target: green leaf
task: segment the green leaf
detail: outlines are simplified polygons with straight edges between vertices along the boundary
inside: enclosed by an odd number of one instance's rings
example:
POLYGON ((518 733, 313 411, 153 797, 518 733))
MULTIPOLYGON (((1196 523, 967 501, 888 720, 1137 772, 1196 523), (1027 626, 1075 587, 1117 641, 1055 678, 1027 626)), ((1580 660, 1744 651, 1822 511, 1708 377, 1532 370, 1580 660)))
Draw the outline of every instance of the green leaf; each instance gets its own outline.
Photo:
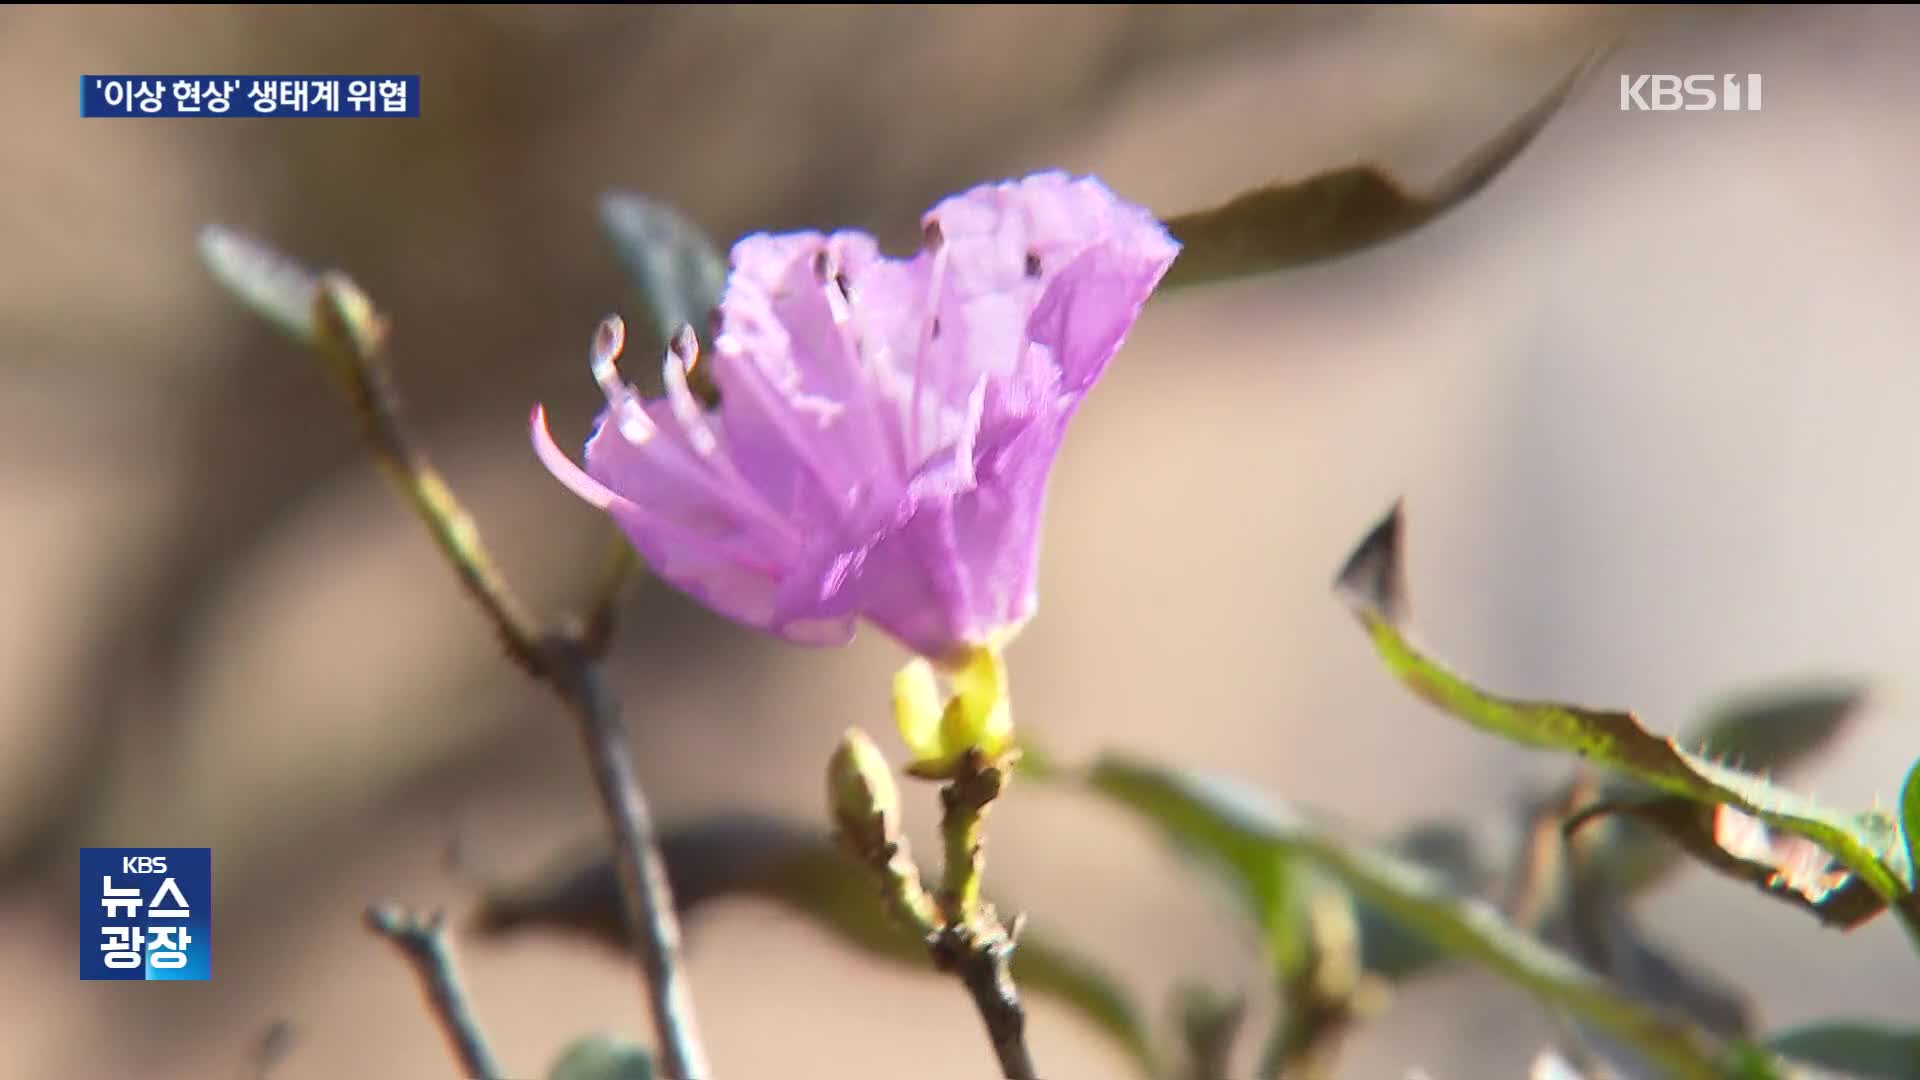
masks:
POLYGON ((1786 771, 1830 744, 1857 717, 1869 698, 1864 683, 1848 681, 1752 690, 1724 700, 1699 723, 1685 741, 1701 753, 1755 772, 1769 773, 1786 771))
POLYGON ((198 242, 203 260, 215 279, 264 319, 299 342, 311 346, 318 344, 318 330, 314 315, 319 279, 312 271, 251 236, 225 226, 209 225, 202 229, 198 242))
MULTIPOLYGON (((862 951, 931 973, 925 944, 887 917, 869 878, 822 833, 756 815, 713 817, 665 832, 661 846, 678 907, 689 914, 714 901, 745 896, 769 900, 804 915, 862 951)), ((626 953, 614 870, 601 845, 559 858, 527 879, 506 882, 484 890, 470 926, 480 936, 503 936, 537 927, 565 929, 626 953)), ((1020 938, 1012 971, 1019 986, 1030 998, 1049 998, 1070 1007, 1118 1043, 1147 1076, 1158 1075, 1159 1061, 1137 1009, 1110 974, 1028 923, 1020 938)), ((995 906, 1002 911, 1020 910, 1000 899, 995 906)))
MULTIPOLYGON (((1653 735, 1630 713, 1502 697, 1480 688, 1415 647, 1402 630, 1407 604, 1401 548, 1402 514, 1399 504, 1359 545, 1338 577, 1336 589, 1368 632, 1387 668, 1418 696, 1458 719, 1522 745, 1575 753, 1610 771, 1638 781, 1663 794, 1714 805, 1727 805, 1759 819, 1772 829, 1810 840, 1835 857, 1875 895, 1877 909, 1898 904, 1910 893, 1911 863, 1892 820, 1879 813, 1852 815, 1829 810, 1800 795, 1682 748, 1674 740, 1653 735)), ((1920 942, 1920 914, 1902 911, 1903 923, 1916 942, 1920 942)))
POLYGON ((1602 802, 1586 808, 1567 822, 1569 832, 1602 815, 1623 815, 1646 825, 1704 863, 1727 876, 1753 884, 1764 894, 1813 912, 1824 923, 1843 928, 1855 927, 1879 914, 1886 906, 1861 877, 1836 868, 1827 850, 1804 837, 1772 831, 1760 820, 1724 804, 1703 803, 1684 796, 1660 796, 1636 802, 1602 802))
POLYGON ((1591 54, 1529 110, 1459 164, 1428 193, 1414 192, 1377 165, 1359 164, 1295 182, 1277 183, 1248 192, 1214 208, 1172 216, 1165 224, 1182 245, 1181 253, 1163 280, 1160 292, 1296 267, 1357 252, 1418 229, 1482 190, 1521 154, 1557 112, 1604 53, 1591 54))
POLYGON ((1583 831, 1570 837, 1566 832, 1568 818, 1590 804, 1598 792, 1599 774, 1583 769, 1562 794, 1528 806, 1523 844, 1504 884, 1503 910, 1513 924, 1570 955, 1632 997, 1652 1007, 1675 1011, 1723 1038, 1744 1039, 1752 1033, 1752 1007, 1744 992, 1727 980, 1694 964, 1643 933, 1625 904, 1627 897, 1597 866, 1582 860, 1601 830, 1583 831))
MULTIPOLYGON (((1431 823, 1412 828, 1388 845, 1389 852, 1433 872, 1454 892, 1463 895, 1477 894, 1489 878, 1467 831, 1456 824, 1431 823)), ((1406 980, 1452 961, 1454 956, 1363 901, 1355 905, 1360 925, 1362 958, 1366 970, 1395 981, 1406 980)))
MULTIPOLYGON (((1695 963, 1644 932, 1618 894, 1605 882, 1576 867, 1562 867, 1554 872, 1566 885, 1550 913, 1528 929, 1552 947, 1563 949, 1593 972, 1608 979, 1617 989, 1650 1007, 1685 1016, 1704 1029, 1728 1040, 1748 1040, 1753 1033, 1753 1006, 1740 986, 1695 963)), ((1583 1031, 1599 1050, 1611 1043, 1583 1031)), ((1556 850, 1567 850, 1556 835, 1549 837, 1556 850)), ((1629 1063, 1617 1060, 1613 1063, 1623 1067, 1629 1063)), ((1637 1071, 1647 1071, 1643 1061, 1637 1071)))
MULTIPOLYGON (((1295 971, 1303 961, 1306 947, 1303 934, 1300 873, 1289 855, 1195 801, 1163 800, 1149 804, 1121 799, 1134 809, 1147 814, 1180 854, 1216 868, 1258 928, 1267 947, 1270 967, 1283 974, 1295 971)), ((1090 780, 1094 790, 1119 798, 1123 789, 1106 785, 1120 782, 1096 769, 1090 780)), ((1057 770, 1056 779, 1083 780, 1087 778, 1057 770)))
POLYGON ((1800 1027, 1766 1039, 1769 1049, 1806 1064, 1838 1070, 1858 1080, 1909 1080, 1920 1075, 1920 1029, 1896 1029, 1861 1023, 1837 1022, 1800 1027))
MULTIPOLYGON (((723 297, 728 270, 727 260, 719 248, 701 228, 671 206, 634 193, 614 191, 601 196, 600 217, 604 232, 647 306, 659 344, 667 343, 682 326, 692 326, 703 354, 713 346, 713 313, 723 297)), ((708 364, 699 364, 688 373, 688 383, 695 396, 710 407, 718 405, 720 395, 708 364)))
POLYGON ((1776 1051, 1766 1046, 1750 1042, 1734 1044, 1724 1065, 1725 1080, 1840 1080, 1811 1072, 1800 1062, 1785 1059, 1776 1051))
POLYGON ((1604 973, 1629 994, 1654 1007, 1673 1010, 1691 1018, 1706 1029, 1726 1038, 1745 1038, 1753 1033, 1753 1006, 1744 990, 1732 981, 1694 964, 1649 938, 1625 911, 1589 895, 1576 905, 1577 929, 1570 927, 1584 961, 1604 973), (1585 955, 1589 949, 1600 955, 1585 955))
MULTIPOLYGON (((1783 773, 1833 741, 1859 712, 1866 699, 1865 685, 1855 682, 1834 682, 1750 691, 1724 701, 1703 719, 1682 742, 1700 753, 1752 771, 1783 773)), ((1604 836, 1582 848, 1582 859, 1600 867, 1612 888, 1632 895, 1654 886, 1685 862, 1686 852, 1656 828, 1619 817, 1604 836)), ((1605 802, 1643 801, 1652 794, 1644 785, 1615 776, 1605 789, 1605 802)))
POLYGON ((1447 950, 1474 961, 1635 1048, 1674 1077, 1721 1078, 1730 1048, 1690 1022, 1646 1007, 1506 922, 1487 904, 1457 895, 1433 872, 1337 836, 1233 781, 1107 758, 1097 764, 1087 779, 1090 788, 1139 813, 1182 845, 1195 827, 1252 866, 1258 855, 1270 864, 1305 859, 1343 884, 1358 899, 1372 905, 1447 950))
POLYGON ((1383 980, 1365 971, 1362 955, 1361 928, 1352 894, 1306 859, 1295 859, 1294 873, 1301 882, 1297 935, 1304 941, 1303 962, 1293 969, 1275 969, 1283 1012, 1264 1046, 1258 1076, 1324 1077, 1334 1075, 1340 1053, 1350 1030, 1384 1010, 1388 997, 1383 980))
MULTIPOLYGON (((1920 760, 1911 769, 1903 785, 1900 810, 1901 820, 1901 829, 1910 867, 1920 868, 1920 760)), ((1911 894, 1907 899, 1909 908, 1920 902, 1911 894)))
POLYGON ((547 1080, 653 1080, 655 1072, 651 1055, 645 1047, 617 1035, 596 1033, 581 1037, 569 1045, 547 1074, 547 1080))
POLYGON ((704 348, 711 346, 711 313, 721 300, 729 268, 723 252, 703 230, 673 207, 637 194, 617 191, 605 194, 600 201, 600 221, 619 259, 647 305, 659 340, 664 343, 683 325, 693 325, 704 348))
POLYGON ((1185 1057, 1175 1075, 1181 1080, 1214 1080, 1231 1075, 1229 1069, 1234 1046, 1246 1018, 1248 1003, 1243 995, 1224 995, 1201 983, 1184 982, 1176 986, 1173 995, 1174 1009, 1185 1057))

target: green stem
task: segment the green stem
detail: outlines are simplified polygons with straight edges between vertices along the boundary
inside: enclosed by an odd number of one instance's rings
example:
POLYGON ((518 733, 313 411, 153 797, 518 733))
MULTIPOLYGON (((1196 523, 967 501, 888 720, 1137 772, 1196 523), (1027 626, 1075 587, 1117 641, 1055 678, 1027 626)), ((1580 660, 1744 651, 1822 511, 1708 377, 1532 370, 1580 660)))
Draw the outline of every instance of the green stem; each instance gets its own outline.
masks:
POLYGON ((991 762, 977 748, 962 758, 951 782, 941 789, 942 833, 946 859, 939 896, 928 894, 901 829, 897 799, 884 764, 859 732, 852 732, 829 766, 829 799, 839 840, 876 879, 891 913, 922 939, 937 970, 959 976, 983 1022, 1004 1076, 1013 1080, 1032 1080, 1038 1076, 1025 1040, 1025 1014, 1011 971, 1020 920, 1008 925, 981 898, 983 820, 988 806, 1003 791, 1012 759, 991 762))
POLYGON ((950 783, 941 789, 944 859, 941 903, 947 920, 932 951, 937 968, 959 974, 982 1018, 1005 1077, 1024 1080, 1038 1076, 1025 1040, 1025 1014, 1011 971, 1019 921, 1009 928, 981 899, 981 884, 984 868, 984 821, 990 805, 1004 790, 1013 762, 1007 758, 992 762, 977 747, 967 753, 950 783))
POLYGON ((957 783, 942 789, 942 799, 945 812, 942 819, 943 859, 942 902, 956 921, 969 921, 980 907, 984 864, 984 827, 986 808, 984 803, 975 804, 957 783))

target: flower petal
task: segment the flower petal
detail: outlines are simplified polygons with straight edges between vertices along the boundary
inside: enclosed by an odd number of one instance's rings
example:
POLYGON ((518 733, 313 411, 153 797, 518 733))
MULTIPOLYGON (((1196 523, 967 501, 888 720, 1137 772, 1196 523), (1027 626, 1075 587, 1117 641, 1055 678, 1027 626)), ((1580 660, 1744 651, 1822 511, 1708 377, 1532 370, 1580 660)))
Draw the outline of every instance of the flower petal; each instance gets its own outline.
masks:
POLYGON ((1060 391, 1077 397, 1087 392, 1118 351, 1156 284, 1171 265, 1171 257, 1162 259, 1155 248, 1131 249, 1118 245, 1096 247, 1079 255, 1050 284, 1029 321, 1028 333, 1034 344, 1043 347, 1060 373, 1060 391))
POLYGON ((1004 420, 981 431, 975 452, 976 487, 955 505, 954 528, 960 559, 973 570, 976 607, 990 616, 992 627, 1012 627, 1023 623, 1033 615, 1038 603, 1037 580, 1046 499, 1052 469, 1074 407, 1072 403, 1060 402, 1023 421, 1004 420))
POLYGON ((940 203, 926 218, 938 225, 952 256, 948 283, 940 307, 941 335, 934 367, 948 371, 950 380, 979 373, 983 366, 1005 384, 997 402, 1025 402, 1053 387, 1082 393, 1101 373, 1157 283, 1178 253, 1178 245, 1146 210, 1118 200, 1099 180, 1051 172, 1008 183, 980 187, 940 203))
POLYGON ((972 600, 974 585, 954 527, 954 507, 976 489, 973 431, 978 428, 987 386, 982 378, 972 395, 962 438, 925 464, 892 506, 870 505, 842 534, 825 536, 807 566, 783 589, 775 611, 786 617, 859 613, 922 655, 940 657, 952 647, 996 626, 995 613, 978 609, 972 600))
POLYGON ((912 259, 886 259, 871 238, 855 233, 752 235, 735 244, 711 365, 724 402, 717 413, 704 410, 686 385, 692 342, 668 361, 666 400, 641 403, 612 368, 618 342, 597 339, 596 374, 611 405, 587 447, 584 471, 565 460, 540 428, 541 458, 575 493, 610 512, 661 576, 733 619, 800 640, 845 640, 862 616, 923 656, 944 660, 1001 640, 1033 613, 1042 516, 1052 465, 1072 414, 1113 357, 1179 247, 1147 211, 1120 201, 1100 181, 1045 173, 969 191, 938 204, 923 219, 928 245, 912 259))
POLYGON ((574 464, 554 442, 542 408, 533 410, 532 431, 536 455, 565 486, 591 504, 607 511, 656 575, 728 619, 805 644, 843 644, 853 638, 853 619, 775 621, 772 606, 778 583, 790 573, 765 531, 744 525, 704 487, 686 484, 683 474, 645 465, 647 447, 653 447, 653 461, 660 461, 662 452, 675 452, 659 434, 642 446, 630 441, 603 415, 588 445, 589 472, 574 464))
MULTIPOLYGON (((732 424, 737 437, 755 458, 771 464, 782 456, 798 459, 828 505, 852 505, 874 486, 877 471, 899 478, 898 453, 889 418, 880 412, 874 384, 840 296, 839 265, 844 248, 858 256, 866 238, 801 233, 747 236, 733 248, 733 273, 721 305, 722 332, 714 374, 724 400, 739 393, 752 403, 732 424)), ((788 495, 794 490, 791 476, 783 476, 775 490, 788 495)))

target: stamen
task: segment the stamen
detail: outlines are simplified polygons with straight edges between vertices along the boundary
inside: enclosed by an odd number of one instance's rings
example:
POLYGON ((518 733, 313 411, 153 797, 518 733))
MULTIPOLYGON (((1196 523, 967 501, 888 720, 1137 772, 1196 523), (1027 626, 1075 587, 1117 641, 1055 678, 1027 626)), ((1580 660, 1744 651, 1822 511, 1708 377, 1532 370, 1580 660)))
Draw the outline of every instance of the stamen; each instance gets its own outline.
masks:
POLYGON ((690 388, 688 377, 698 362, 699 354, 697 337, 690 326, 683 325, 674 335, 669 345, 663 364, 663 382, 667 391, 669 405, 694 452, 703 458, 713 457, 719 443, 690 388))
POLYGON ((598 325, 590 349, 590 360, 593 376, 611 403, 630 392, 619 376, 617 361, 624 349, 625 328, 623 320, 617 315, 610 315, 598 325))
POLYGON ((927 381, 926 367, 932 344, 940 333, 939 316, 947 273, 949 254, 938 219, 927 221, 924 230, 924 245, 933 257, 927 301, 927 321, 914 357, 912 384, 909 400, 909 416, 906 451, 908 456, 907 469, 911 471, 924 455, 920 438, 920 432, 923 409, 923 390, 927 381))
POLYGON ((845 276, 831 261, 831 255, 823 249, 816 258, 815 268, 821 282, 831 318, 836 327, 845 327, 850 319, 848 293, 841 283, 845 276))
POLYGON ((687 377, 700 360, 698 338, 690 326, 684 326, 674 334, 663 361, 663 380, 674 421, 668 436, 657 443, 661 466, 701 487, 745 522, 755 523, 789 550, 799 548, 802 538, 743 475, 721 446, 718 434, 691 389, 687 377), (676 429, 680 438, 670 436, 676 429))
POLYGON ((602 390, 621 434, 630 444, 639 445, 651 437, 655 427, 645 413, 631 387, 620 377, 617 362, 624 348, 625 334, 624 321, 617 315, 610 315, 599 324, 590 348, 590 367, 595 380, 602 390))
POLYGON ((690 375, 697 364, 700 357, 698 338, 691 324, 682 324, 669 342, 670 349, 675 356, 681 359, 685 372, 690 375))
POLYGON ((873 370, 855 328, 858 318, 852 303, 853 294, 845 274, 830 251, 824 249, 816 259, 816 269, 825 284, 825 297, 836 332, 852 395, 845 405, 856 414, 853 421, 862 427, 868 442, 867 451, 876 458, 883 455, 894 462, 899 478, 906 479, 906 465, 892 435, 876 409, 878 373, 873 370))

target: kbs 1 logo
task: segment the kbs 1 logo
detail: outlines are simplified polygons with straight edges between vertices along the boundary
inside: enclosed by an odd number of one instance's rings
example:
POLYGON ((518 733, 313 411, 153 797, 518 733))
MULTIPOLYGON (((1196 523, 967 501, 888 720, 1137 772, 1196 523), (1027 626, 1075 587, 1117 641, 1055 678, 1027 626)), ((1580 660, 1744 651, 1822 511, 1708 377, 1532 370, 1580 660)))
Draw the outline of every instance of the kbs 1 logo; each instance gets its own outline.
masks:
POLYGON ((209 848, 85 848, 80 851, 80 975, 83 980, 185 981, 210 979, 212 863, 209 848))
POLYGON ((1762 78, 1760 74, 1735 75, 1630 75, 1620 74, 1619 109, 1623 111, 1703 111, 1758 112, 1762 106, 1762 78))

